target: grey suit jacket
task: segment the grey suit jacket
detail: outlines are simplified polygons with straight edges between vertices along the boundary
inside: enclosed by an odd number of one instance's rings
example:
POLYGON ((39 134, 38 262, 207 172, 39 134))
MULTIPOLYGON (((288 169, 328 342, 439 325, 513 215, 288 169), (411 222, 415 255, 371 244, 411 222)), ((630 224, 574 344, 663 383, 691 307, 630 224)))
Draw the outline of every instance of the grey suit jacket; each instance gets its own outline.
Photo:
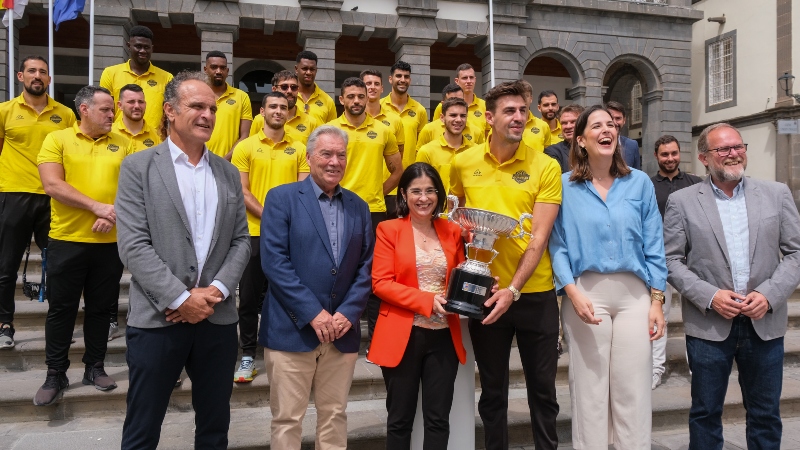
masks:
MULTIPOLYGON (((134 154, 124 159, 121 168, 116 202, 118 246, 121 259, 132 275, 129 303, 128 325, 140 328, 157 328, 171 325, 165 318, 164 310, 184 291, 193 288, 199 279, 199 286, 205 287, 215 280, 220 280, 233 294, 248 261, 251 252, 242 190, 239 174, 235 167, 220 157, 210 154, 210 166, 217 185, 218 197, 216 220, 210 250, 202 273, 197 273, 198 265, 189 224, 181 197, 169 148, 166 142, 152 148, 134 154)), ((232 295, 214 307, 215 311, 207 320, 216 324, 232 324, 238 320, 235 301, 232 295)))
MULTIPOLYGON (((669 196, 664 217, 665 249, 669 272, 668 281, 682 294, 682 311, 686 335, 713 341, 722 341, 729 335, 732 322, 707 307, 717 289, 733 290, 733 281, 724 233, 709 175, 705 181, 675 192, 669 196)), ((747 291, 757 291, 766 297, 772 308, 762 319, 753 321, 754 328, 762 339, 768 340, 784 336, 787 326, 787 299, 797 287, 800 280, 800 218, 790 191, 785 184, 748 178, 745 182, 745 197, 748 215, 750 276, 747 291)))

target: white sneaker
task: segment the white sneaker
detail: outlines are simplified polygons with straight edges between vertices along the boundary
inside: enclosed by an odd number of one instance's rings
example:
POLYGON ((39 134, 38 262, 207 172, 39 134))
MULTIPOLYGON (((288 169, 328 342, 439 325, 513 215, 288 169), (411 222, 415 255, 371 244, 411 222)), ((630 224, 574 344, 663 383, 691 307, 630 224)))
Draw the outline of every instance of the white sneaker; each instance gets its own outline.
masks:
POLYGON ((258 373, 254 366, 254 359, 251 357, 243 357, 240 364, 238 369, 234 375, 234 382, 239 383, 252 382, 254 376, 258 373))
POLYGON ((657 386, 661 384, 661 374, 657 373, 654 373, 652 377, 652 388, 650 389, 654 390, 658 387, 657 386))
POLYGON ((108 340, 109 342, 116 338, 120 336, 119 333, 119 327, 117 322, 111 322, 109 328, 108 340))

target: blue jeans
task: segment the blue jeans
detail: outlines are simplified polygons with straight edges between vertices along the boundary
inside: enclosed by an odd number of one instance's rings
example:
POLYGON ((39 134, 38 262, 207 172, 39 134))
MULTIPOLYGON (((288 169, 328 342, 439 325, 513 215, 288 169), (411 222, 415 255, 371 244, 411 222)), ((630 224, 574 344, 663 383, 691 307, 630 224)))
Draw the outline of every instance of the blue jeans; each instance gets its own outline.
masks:
POLYGON ((689 364, 692 375, 691 386, 692 404, 689 416, 690 450, 714 450, 723 448, 722 415, 723 405, 734 359, 738 368, 738 378, 746 411, 746 436, 748 449, 770 450, 780 448, 782 425, 779 408, 782 383, 784 348, 784 337, 764 342, 755 332, 750 317, 735 317, 729 336, 723 341, 718 342, 687 336, 686 341, 689 364))

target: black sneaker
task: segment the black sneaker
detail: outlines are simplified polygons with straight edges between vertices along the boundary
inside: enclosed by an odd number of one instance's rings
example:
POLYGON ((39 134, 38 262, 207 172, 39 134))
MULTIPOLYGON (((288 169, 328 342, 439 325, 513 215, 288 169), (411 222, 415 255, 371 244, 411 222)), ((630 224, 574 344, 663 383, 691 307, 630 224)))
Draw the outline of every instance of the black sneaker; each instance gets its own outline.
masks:
POLYGON ((12 348, 15 346, 15 342, 13 338, 15 331, 12 323, 2 323, 0 326, 0 349, 12 348))
POLYGON ((45 406, 50 405, 57 401, 60 397, 61 392, 69 386, 69 381, 65 373, 54 369, 48 369, 46 379, 44 383, 37 392, 33 400, 34 405, 39 406, 45 406))
POLYGON ((104 370, 104 366, 103 362, 99 362, 92 365, 87 365, 85 370, 84 377, 82 381, 83 385, 94 385, 99 390, 104 391, 111 390, 117 387, 117 386, 113 379, 109 376, 108 376, 104 370))

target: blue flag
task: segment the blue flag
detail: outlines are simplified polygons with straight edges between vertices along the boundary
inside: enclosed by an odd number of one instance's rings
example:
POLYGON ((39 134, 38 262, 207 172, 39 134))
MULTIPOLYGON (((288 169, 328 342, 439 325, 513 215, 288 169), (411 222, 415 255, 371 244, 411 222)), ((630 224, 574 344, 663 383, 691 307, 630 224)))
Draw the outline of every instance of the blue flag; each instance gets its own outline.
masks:
POLYGON ((54 0, 53 11, 53 19, 56 31, 58 30, 60 23, 75 19, 84 11, 85 0, 54 0))

